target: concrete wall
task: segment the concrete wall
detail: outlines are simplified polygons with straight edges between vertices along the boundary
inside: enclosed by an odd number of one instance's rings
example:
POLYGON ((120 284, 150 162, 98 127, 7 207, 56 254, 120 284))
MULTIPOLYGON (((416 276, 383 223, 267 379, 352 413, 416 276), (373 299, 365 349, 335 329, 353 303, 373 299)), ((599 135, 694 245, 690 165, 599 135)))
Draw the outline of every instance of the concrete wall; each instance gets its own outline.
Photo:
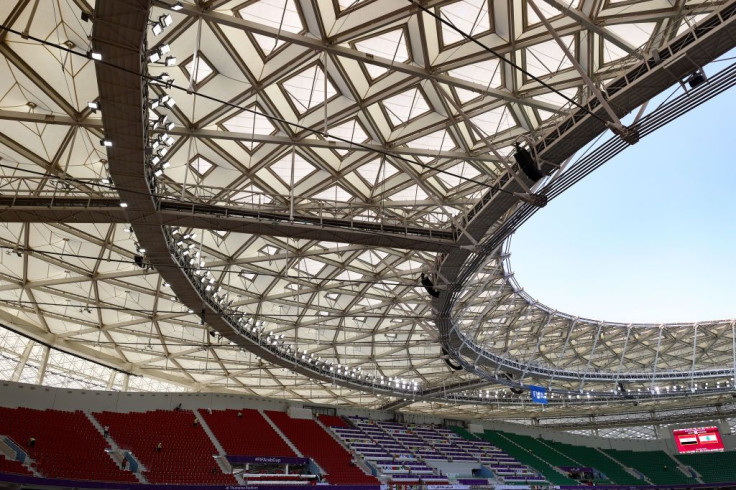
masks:
MULTIPOLYGON (((72 410, 83 409, 95 412, 103 411, 136 412, 155 410, 172 410, 180 404, 183 409, 228 409, 249 408, 287 412, 291 408, 301 410, 304 404, 296 402, 233 394, 211 393, 134 393, 54 388, 36 385, 10 382, 0 382, 0 406, 15 408, 22 407, 41 409, 72 410)), ((351 415, 372 418, 378 420, 392 420, 395 413, 356 408, 344 409, 338 408, 339 415, 351 415)), ((330 404, 324 407, 337 408, 330 404)))

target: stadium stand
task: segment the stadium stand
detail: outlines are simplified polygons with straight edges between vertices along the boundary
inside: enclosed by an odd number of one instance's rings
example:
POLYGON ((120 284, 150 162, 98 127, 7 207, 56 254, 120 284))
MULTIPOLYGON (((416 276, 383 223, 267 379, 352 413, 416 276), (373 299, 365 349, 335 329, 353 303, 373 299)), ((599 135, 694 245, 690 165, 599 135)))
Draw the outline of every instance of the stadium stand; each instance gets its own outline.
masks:
POLYGON ((328 482, 334 484, 360 484, 375 485, 379 482, 372 476, 366 475, 353 461, 352 455, 344 448, 314 420, 292 419, 286 413, 269 411, 265 414, 275 423, 282 432, 298 449, 306 457, 311 457, 327 473, 326 477, 328 482))
MULTIPOLYGON (((473 476, 472 471, 484 466, 493 472, 498 482, 509 483, 547 483, 539 475, 498 449, 469 435, 467 440, 448 429, 417 425, 405 425, 392 422, 376 421, 358 417, 351 417, 352 428, 343 424, 331 426, 340 439, 375 469, 380 476, 394 483, 420 482, 427 484, 437 484, 448 481, 448 473, 466 479, 473 476)), ((488 479, 473 479, 478 484, 489 484, 488 479)))
POLYGON ((654 485, 678 485, 697 484, 696 480, 687 476, 678 469, 676 460, 665 453, 661 451, 637 451, 606 449, 604 451, 622 463, 637 470, 647 477, 654 485))
POLYGON ((676 458, 682 463, 691 467, 700 475, 702 480, 709 483, 724 482, 736 482, 736 458, 733 452, 708 452, 710 453, 687 454, 677 455, 676 458))
POLYGON ((33 476, 33 473, 20 462, 14 460, 6 459, 4 455, 0 453, 0 473, 9 473, 23 475, 33 476))
MULTIPOLYGON (((706 483, 736 482, 736 468, 733 464, 734 452, 680 455, 672 456, 662 451, 638 451, 591 448, 506 432, 489 430, 475 435, 460 427, 449 428, 374 420, 358 417, 319 416, 318 420, 294 419, 282 412, 243 409, 198 412, 228 455, 293 457, 302 455, 313 459, 325 472, 328 484, 377 485, 380 480, 395 485, 444 485, 457 483, 480 486, 500 484, 509 485, 580 485, 577 481, 566 476, 564 468, 593 468, 603 476, 595 480, 596 486, 695 485, 701 482, 680 469, 689 467, 706 483), (365 474, 365 467, 374 470, 377 477, 365 474), (487 472, 485 477, 478 477, 477 468, 487 472)), ((9 446, 20 448, 29 455, 33 471, 26 465, 0 454, 0 473, 28 476, 39 475, 50 478, 131 483, 137 482, 136 475, 119 467, 105 451, 115 442, 142 463, 143 474, 149 483, 160 484, 235 485, 235 477, 222 471, 214 457, 218 451, 202 426, 194 423, 195 413, 183 410, 124 413, 106 412, 92 414, 104 426, 109 426, 110 440, 106 440, 83 412, 0 407, 0 440, 7 438, 9 446), (162 443, 162 451, 156 451, 157 443, 162 443), (31 448, 30 438, 36 439, 31 448)), ((242 481, 250 485, 283 484, 308 484, 313 475, 270 474, 243 474, 242 481)))
POLYGON ((318 418, 325 426, 330 427, 349 428, 352 426, 341 417, 337 416, 325 415, 319 415, 318 418))
POLYGON ((437 429, 447 433, 450 441, 478 459, 480 463, 491 470, 499 481, 506 484, 548 484, 547 480, 537 472, 515 459, 497 447, 480 440, 463 429, 453 427, 453 430, 437 429), (470 436, 466 439, 463 434, 470 436))
POLYGON ((503 435, 518 445, 525 448, 552 466, 563 467, 578 466, 579 463, 562 453, 545 444, 541 441, 532 437, 505 432, 504 431, 503 435))
POLYGON ((456 426, 452 426, 450 429, 458 436, 466 440, 475 441, 481 440, 474 435, 466 429, 462 427, 456 426))
POLYGON ((295 456, 294 452, 274 429, 268 423, 259 411, 252 409, 244 409, 240 410, 216 410, 211 412, 200 409, 200 413, 227 454, 232 455, 245 455, 279 457, 286 457, 295 456), (238 417, 239 412, 242 416, 238 417))
POLYGON ((150 483, 173 484, 237 484, 234 476, 223 473, 213 458, 217 451, 202 427, 193 425, 194 413, 190 411, 159 411, 123 413, 105 412, 93 414, 102 425, 110 426, 110 434, 120 447, 131 450, 138 460, 142 462, 146 469, 145 476, 150 483), (160 453, 155 448, 160 442, 162 446, 160 453))
POLYGON ((627 471, 615 461, 596 449, 583 446, 577 446, 548 440, 544 440, 544 443, 564 453, 577 462, 582 466, 594 468, 606 476, 608 484, 605 480, 597 480, 596 483, 603 485, 607 484, 622 485, 641 485, 647 482, 636 477, 627 471))
POLYGON ((577 485, 579 482, 568 477, 528 449, 516 443, 507 437, 505 433, 487 430, 480 436, 522 463, 537 471, 549 481, 554 484, 559 485, 577 485))
POLYGON ((105 451, 108 445, 103 436, 94 427, 82 411, 69 412, 54 410, 37 410, 26 408, 0 408, 0 434, 8 437, 34 459, 36 470, 45 477, 81 480, 132 482, 137 481, 134 475, 120 469, 105 451), (31 448, 29 442, 30 438, 35 438, 35 444, 31 448))

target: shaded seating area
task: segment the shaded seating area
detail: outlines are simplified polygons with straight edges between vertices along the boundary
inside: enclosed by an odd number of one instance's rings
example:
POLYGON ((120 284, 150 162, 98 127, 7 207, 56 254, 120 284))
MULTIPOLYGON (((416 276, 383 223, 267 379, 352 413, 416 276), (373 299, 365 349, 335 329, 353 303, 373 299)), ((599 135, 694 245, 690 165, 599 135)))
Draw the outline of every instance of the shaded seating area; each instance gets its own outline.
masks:
POLYGON ((332 484, 358 484, 375 485, 379 483, 373 476, 367 475, 353 461, 353 457, 314 420, 292 419, 286 413, 269 411, 265 414, 275 423, 284 434, 305 456, 314 459, 327 474, 327 481, 332 484))
POLYGON ((677 462, 671 457, 663 451, 637 451, 606 449, 604 451, 622 463, 637 470, 646 476, 655 485, 676 485, 697 484, 696 480, 687 476, 677 468, 677 462))
POLYGON ((110 427, 110 434, 122 448, 131 450, 146 469, 145 475, 149 482, 165 484, 218 484, 222 485, 235 484, 236 480, 232 475, 224 474, 213 457, 218 452, 201 426, 193 424, 194 413, 190 411, 159 411, 125 413, 105 412, 93 414, 102 425, 110 427), (160 442, 162 449, 156 450, 160 442))
POLYGON ((275 430, 271 427, 258 410, 250 409, 243 409, 239 410, 216 410, 210 411, 200 410, 200 413, 227 454, 234 455, 282 456, 295 456, 293 451, 275 430))
POLYGON ((27 453, 35 462, 35 469, 45 477, 81 480, 137 482, 134 475, 119 468, 105 451, 110 445, 81 411, 39 410, 25 408, 15 409, 0 407, 0 435, 6 435, 27 453), (35 441, 31 445, 31 437, 35 441))
POLYGON ((714 452, 676 455, 676 458, 682 463, 693 468, 701 477, 706 482, 736 482, 736 454, 732 451, 730 452, 714 452))
POLYGON ((33 473, 20 462, 14 460, 6 459, 4 455, 0 453, 0 473, 9 473, 21 475, 33 476, 33 473))

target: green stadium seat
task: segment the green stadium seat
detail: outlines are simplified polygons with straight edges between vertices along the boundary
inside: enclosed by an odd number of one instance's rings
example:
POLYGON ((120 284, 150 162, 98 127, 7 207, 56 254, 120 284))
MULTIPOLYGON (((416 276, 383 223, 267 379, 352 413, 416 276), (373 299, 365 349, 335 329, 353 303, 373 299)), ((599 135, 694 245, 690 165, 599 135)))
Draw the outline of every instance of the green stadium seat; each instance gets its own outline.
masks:
POLYGON ((729 452, 684 454, 675 456, 679 461, 685 465, 692 467, 701 477, 704 483, 736 482, 736 452, 730 450, 729 452))
POLYGON ((605 452, 624 464, 637 470, 646 476, 655 485, 697 484, 698 482, 693 478, 687 476, 678 469, 676 461, 662 451, 636 451, 607 449, 605 452))

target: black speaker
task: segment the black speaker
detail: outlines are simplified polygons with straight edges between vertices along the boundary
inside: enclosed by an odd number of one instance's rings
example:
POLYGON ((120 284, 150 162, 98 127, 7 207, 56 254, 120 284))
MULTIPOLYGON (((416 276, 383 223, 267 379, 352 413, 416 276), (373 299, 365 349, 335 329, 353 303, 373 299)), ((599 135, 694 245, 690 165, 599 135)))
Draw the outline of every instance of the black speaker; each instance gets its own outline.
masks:
POLYGON ((424 287, 429 294, 433 297, 437 298, 440 294, 438 290, 434 287, 432 281, 422 272, 421 278, 421 282, 424 287))
POLYGON ((529 151, 523 148, 519 144, 515 144, 516 152, 514 155, 516 161, 525 175, 534 182, 536 182, 541 179, 544 175, 539 168, 536 162, 529 151))
MULTIPOLYGON (((517 387, 509 387, 509 390, 514 394, 519 395, 523 393, 523 388, 517 387)), ((510 373, 506 372, 500 372, 499 376, 506 379, 510 381, 514 381, 513 377, 510 373)))
POLYGON ((705 78, 703 74, 699 71, 693 73, 688 77, 687 82, 690 86, 691 90, 702 84, 705 82, 705 78))
MULTIPOLYGON (((447 365, 448 367, 454 371, 458 371, 463 369, 464 368, 460 365, 452 363, 449 358, 445 358, 444 361, 447 365)), ((442 356, 448 356, 447 350, 443 347, 442 346, 441 351, 442 356)))

